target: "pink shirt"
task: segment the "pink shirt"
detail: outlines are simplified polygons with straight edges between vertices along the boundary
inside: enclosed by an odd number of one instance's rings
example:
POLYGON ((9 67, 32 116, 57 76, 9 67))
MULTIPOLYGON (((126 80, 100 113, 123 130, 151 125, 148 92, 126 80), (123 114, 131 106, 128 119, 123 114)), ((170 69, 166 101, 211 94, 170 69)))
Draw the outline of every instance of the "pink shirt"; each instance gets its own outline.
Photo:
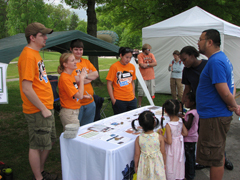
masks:
POLYGON ((188 132, 188 136, 184 137, 184 142, 197 142, 198 140, 198 128, 199 116, 196 109, 195 109, 188 111, 185 115, 185 121, 188 121, 188 116, 189 114, 193 114, 194 118, 192 124, 192 125, 188 132))

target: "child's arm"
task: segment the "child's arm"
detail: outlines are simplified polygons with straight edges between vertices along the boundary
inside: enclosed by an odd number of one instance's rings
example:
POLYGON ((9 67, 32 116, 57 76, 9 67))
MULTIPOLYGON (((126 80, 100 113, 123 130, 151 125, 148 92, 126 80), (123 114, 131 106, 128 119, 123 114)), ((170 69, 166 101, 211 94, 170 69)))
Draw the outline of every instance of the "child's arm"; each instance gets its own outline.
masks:
POLYGON ((194 117, 194 115, 193 114, 189 114, 187 120, 188 118, 188 121, 184 121, 184 124, 188 131, 192 126, 192 124, 194 117))
POLYGON ((137 173, 139 159, 140 157, 140 151, 139 140, 139 136, 138 136, 135 141, 135 153, 134 157, 135 169, 135 173, 137 173))
POLYGON ((164 168, 166 165, 166 159, 165 146, 164 137, 161 135, 159 135, 160 149, 161 152, 163 157, 164 163, 164 168))
POLYGON ((184 124, 183 125, 182 130, 182 134, 183 136, 187 136, 188 135, 188 131, 184 124))
POLYGON ((167 129, 165 131, 166 135, 166 139, 164 136, 164 140, 167 144, 171 145, 172 143, 171 130, 170 126, 169 126, 167 123, 165 127, 167 129))

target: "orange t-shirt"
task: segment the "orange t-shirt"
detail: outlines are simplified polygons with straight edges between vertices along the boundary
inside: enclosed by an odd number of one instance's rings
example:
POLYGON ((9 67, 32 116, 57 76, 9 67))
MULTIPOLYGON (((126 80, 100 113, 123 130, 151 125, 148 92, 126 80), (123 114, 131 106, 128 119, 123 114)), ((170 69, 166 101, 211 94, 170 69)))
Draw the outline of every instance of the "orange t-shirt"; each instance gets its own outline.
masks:
POLYGON ((59 79, 58 85, 60 101, 62 107, 70 109, 79 109, 81 106, 80 101, 79 99, 74 97, 74 96, 78 91, 78 86, 75 81, 75 78, 72 76, 64 72, 62 72, 59 79))
POLYGON ((125 101, 132 101, 135 97, 133 91, 132 81, 136 79, 135 67, 133 64, 129 63, 126 65, 122 65, 118 60, 116 63, 112 64, 107 75, 106 80, 112 81, 113 89, 113 94, 115 99, 125 101))
MULTIPOLYGON (((90 61, 86 59, 82 58, 81 57, 81 62, 77 63, 77 69, 74 70, 72 74, 72 76, 76 76, 79 75, 79 74, 82 70, 82 68, 86 67, 87 73, 93 72, 98 70, 96 70, 96 69, 90 61)), ((86 91, 87 92, 89 92, 87 93, 93 96, 91 97, 93 97, 94 91, 92 86, 91 83, 87 83, 89 84, 84 84, 84 95, 87 95, 86 91)), ((84 98, 80 100, 81 104, 82 105, 86 105, 91 103, 95 100, 92 98, 93 99, 91 99, 84 98)))
POLYGON ((32 83, 32 87, 35 92, 42 103, 49 109, 53 109, 53 102, 54 100, 52 88, 47 76, 45 67, 42 59, 39 53, 39 51, 34 50, 28 47, 25 47, 20 55, 18 62, 19 81, 21 97, 23 102, 23 112, 26 114, 32 114, 40 111, 38 108, 31 103, 23 92, 22 89, 22 81, 24 80, 31 81, 32 83))
MULTIPOLYGON (((149 67, 145 69, 146 68, 141 68, 139 65, 139 69, 141 73, 144 80, 148 80, 155 79, 154 69, 153 67, 149 67)), ((138 64, 142 64, 142 63, 146 64, 149 63, 156 62, 156 60, 153 54, 151 53, 150 53, 147 55, 146 55, 142 53, 141 52, 138 56, 138 64)))

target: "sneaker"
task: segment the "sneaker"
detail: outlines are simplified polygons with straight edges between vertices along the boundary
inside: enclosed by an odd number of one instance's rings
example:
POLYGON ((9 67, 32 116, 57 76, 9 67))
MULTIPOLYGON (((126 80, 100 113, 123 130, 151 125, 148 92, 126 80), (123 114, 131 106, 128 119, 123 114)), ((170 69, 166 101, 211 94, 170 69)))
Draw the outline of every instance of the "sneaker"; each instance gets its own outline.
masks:
POLYGON ((51 174, 45 171, 44 171, 40 174, 42 174, 44 180, 55 180, 59 177, 55 174, 51 174))
POLYGON ((229 159, 225 158, 225 167, 229 170, 233 170, 233 165, 229 159))

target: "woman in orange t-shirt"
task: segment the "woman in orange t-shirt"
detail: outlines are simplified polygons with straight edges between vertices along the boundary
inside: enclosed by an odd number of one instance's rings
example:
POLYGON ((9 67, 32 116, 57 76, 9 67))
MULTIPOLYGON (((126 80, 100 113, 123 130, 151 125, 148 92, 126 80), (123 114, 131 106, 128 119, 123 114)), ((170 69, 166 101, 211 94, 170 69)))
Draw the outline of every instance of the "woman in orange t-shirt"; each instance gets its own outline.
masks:
POLYGON ((129 63, 132 57, 132 54, 133 50, 129 48, 121 47, 119 50, 119 54, 121 59, 112 65, 111 66, 109 70, 108 74, 106 78, 107 82, 107 86, 108 92, 112 102, 112 107, 115 115, 116 114, 122 113, 136 108, 137 108, 137 101, 135 95, 135 86, 134 81, 136 78, 135 67, 133 64, 129 63))
POLYGON ((58 68, 58 72, 60 76, 58 84, 60 101, 62 109, 61 110, 59 116, 60 114, 60 119, 64 128, 66 124, 79 124, 78 115, 81 105, 79 100, 83 98, 91 98, 91 96, 89 95, 83 95, 84 89, 84 78, 86 78, 86 74, 85 71, 81 71, 83 72, 79 75, 79 84, 76 83, 74 77, 73 78, 71 74, 72 74, 73 70, 77 68, 75 59, 73 54, 69 53, 65 53, 61 55, 60 60, 60 64, 58 68))

